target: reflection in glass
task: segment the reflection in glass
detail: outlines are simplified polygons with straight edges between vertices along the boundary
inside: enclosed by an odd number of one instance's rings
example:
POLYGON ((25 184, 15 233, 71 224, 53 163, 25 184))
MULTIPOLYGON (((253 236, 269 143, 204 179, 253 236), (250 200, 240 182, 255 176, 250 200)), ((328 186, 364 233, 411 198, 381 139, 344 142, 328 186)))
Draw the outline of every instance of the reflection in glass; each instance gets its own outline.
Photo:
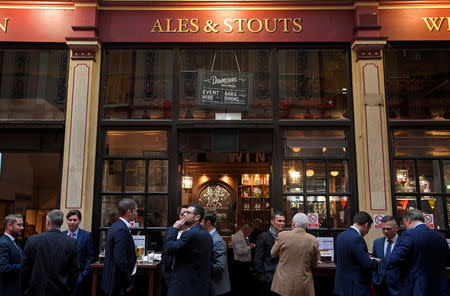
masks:
POLYGON ((106 49, 104 59, 102 65, 103 87, 102 91, 104 104, 103 116, 107 119, 171 119, 172 100, 173 54, 172 50, 166 49, 106 49))
POLYGON ((421 157, 425 156, 444 157, 450 157, 450 130, 397 130, 393 132, 393 143, 395 150, 395 156, 416 156, 421 157))
POLYGON ((167 135, 166 131, 154 130, 156 131, 136 131, 108 130, 106 136, 105 155, 123 155, 154 156, 165 156, 167 151, 167 135))
POLYGON ((317 213, 319 217, 318 226, 319 228, 323 227, 326 227, 326 218, 327 214, 326 213, 326 197, 324 196, 307 196, 307 213, 317 213))
POLYGON ((309 192, 322 192, 326 190, 325 173, 325 163, 321 161, 315 161, 313 162, 306 162, 306 190, 309 192))
POLYGON ((347 74, 347 62, 345 49, 282 49, 278 51, 278 78, 280 118, 285 119, 344 119, 348 118, 347 107, 347 91, 348 87, 347 74))
POLYGON ((126 165, 125 188, 126 191, 137 192, 135 191, 141 192, 145 192, 145 160, 126 160, 126 165))
POLYGON ((418 168, 419 182, 420 192, 422 193, 437 192, 441 192, 441 185, 439 165, 439 160, 421 160, 417 162, 418 168))
POLYGON ((416 192, 416 186, 414 164, 414 160, 394 160, 395 176, 395 186, 396 192, 416 192))
POLYGON ((329 188, 329 192, 350 192, 348 173, 348 162, 346 161, 339 162, 329 161, 328 164, 328 172, 329 188))
POLYGON ((109 159, 104 161, 103 181, 103 185, 102 190, 105 191, 122 191, 122 160, 117 160, 109 159))
POLYGON ((147 199, 147 227, 167 227, 167 196, 148 196, 147 199))
POLYGON ((181 53, 181 78, 180 95, 181 99, 180 106, 180 119, 214 119, 216 113, 222 113, 225 111, 196 106, 195 99, 197 93, 199 70, 216 71, 227 71, 233 73, 250 73, 253 78, 252 96, 250 102, 250 107, 248 111, 230 111, 241 113, 242 119, 264 119, 272 117, 270 63, 270 54, 269 50, 236 49, 220 50, 214 50, 210 49, 202 50, 197 49, 193 50, 183 50, 181 53))
POLYGON ((436 196, 425 196, 421 198, 421 200, 422 212, 426 214, 432 214, 433 216, 434 228, 437 229, 444 229, 446 224, 445 221, 444 210, 443 201, 442 197, 436 196))
POLYGON ((293 160, 291 161, 284 161, 283 170, 283 178, 284 192, 299 192, 303 191, 303 162, 299 160, 293 160))
POLYGON ((330 196, 330 208, 331 228, 345 228, 351 225, 350 214, 351 216, 351 211, 350 198, 347 196, 330 196))
POLYGON ((400 196, 402 197, 397 196, 396 201, 397 215, 398 221, 402 221, 402 218, 404 214, 407 210, 410 210, 417 209, 417 202, 416 197, 412 196, 400 196))
POLYGON ((387 64, 386 68, 389 88, 387 90, 388 115, 391 120, 404 119, 427 119, 446 120, 450 119, 450 111, 448 101, 450 95, 449 72, 450 56, 447 48, 427 48, 411 47, 407 48, 403 46, 400 48, 394 46, 385 51, 387 64))
POLYGON ((168 192, 168 160, 150 160, 149 163, 148 189, 148 192, 168 192))
MULTIPOLYGON (((304 200, 303 196, 285 196, 286 207, 286 211, 287 213, 290 209, 294 208, 299 212, 303 212, 304 210, 304 204, 303 200, 304 200)), ((288 224, 287 226, 289 226, 288 224)))
POLYGON ((55 119, 64 120, 66 102, 67 86, 68 60, 68 51, 53 49, 49 50, 35 49, 24 50, 16 49, 4 49, 0 51, 0 119, 55 119))
POLYGON ((285 156, 289 156, 302 157, 306 156, 323 157, 346 157, 347 147, 347 142, 345 132, 344 130, 284 130, 284 152, 285 156))
MULTIPOLYGON (((101 214, 101 227, 110 227, 119 217, 117 209, 118 202, 123 198, 119 195, 102 195, 101 214)), ((136 201, 138 210, 138 212, 144 208, 144 196, 136 195, 131 196, 126 196, 127 198, 131 198, 136 201)))

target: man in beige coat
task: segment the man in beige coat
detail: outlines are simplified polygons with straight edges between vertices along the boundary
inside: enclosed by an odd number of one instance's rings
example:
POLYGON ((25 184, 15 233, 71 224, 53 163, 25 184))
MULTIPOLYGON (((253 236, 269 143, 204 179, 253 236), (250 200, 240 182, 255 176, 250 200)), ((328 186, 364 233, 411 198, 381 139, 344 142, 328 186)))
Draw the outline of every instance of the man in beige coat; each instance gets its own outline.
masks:
POLYGON ((314 285, 311 267, 316 266, 319 259, 319 252, 318 248, 319 244, 318 239, 304 231, 308 225, 308 219, 306 215, 302 213, 297 213, 292 219, 292 231, 285 231, 280 233, 271 251, 271 255, 275 258, 279 257, 279 261, 275 273, 271 289, 275 292, 282 296, 300 295, 305 296, 309 295, 314 296, 314 285))

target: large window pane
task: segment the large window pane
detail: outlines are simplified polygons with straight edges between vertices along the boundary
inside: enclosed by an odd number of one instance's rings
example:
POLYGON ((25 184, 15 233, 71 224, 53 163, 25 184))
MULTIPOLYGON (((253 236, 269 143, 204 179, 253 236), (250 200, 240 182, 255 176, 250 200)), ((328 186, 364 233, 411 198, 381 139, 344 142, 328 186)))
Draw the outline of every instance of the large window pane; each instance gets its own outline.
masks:
POLYGON ((445 229, 446 221, 445 223, 444 208, 443 201, 442 197, 436 196, 425 196, 421 198, 421 200, 422 212, 426 214, 431 214, 433 215, 434 223, 434 228, 437 229, 445 229))
POLYGON ((416 156, 421 157, 425 156, 444 157, 450 157, 450 130, 397 130, 393 132, 395 153, 396 156, 416 156))
POLYGON ((67 84, 68 60, 68 50, 20 50, 13 49, 9 50, 0 50, 0 119, 57 119, 64 120, 66 102, 67 84))
POLYGON ((348 161, 336 162, 328 161, 328 176, 329 188, 329 192, 350 192, 350 187, 348 175, 348 161))
POLYGON ((283 178, 284 192, 303 192, 303 161, 297 161, 291 160, 293 161, 285 161, 283 167, 283 178))
POLYGON ((351 205, 349 196, 330 196, 330 208, 331 228, 345 228, 351 225, 351 217, 350 219, 351 211, 351 205))
POLYGON ((450 192, 450 162, 449 160, 445 160, 447 161, 444 161, 444 176, 446 192, 450 192))
POLYGON ((307 192, 323 192, 326 190, 325 173, 325 163, 321 161, 315 161, 313 162, 306 162, 305 174, 306 176, 306 188, 307 192))
POLYGON ((414 160, 394 160, 395 176, 395 192, 416 192, 416 184, 415 177, 414 160))
POLYGON ((102 190, 105 191, 122 191, 122 160, 115 160, 109 159, 111 160, 106 160, 104 161, 103 184, 102 190))
MULTIPOLYGON (((103 195, 101 202, 101 227, 107 227, 111 226, 115 222, 116 222, 119 217, 117 208, 118 202, 123 198, 119 195, 103 195)), ((127 198, 131 198, 136 201, 138 210, 138 212, 144 208, 144 197, 139 195, 133 196, 126 196, 127 198)))
POLYGON ((171 49, 135 49, 131 50, 117 49, 106 49, 103 64, 103 81, 102 90, 104 106, 103 116, 107 119, 167 119, 171 118, 172 99, 173 63, 173 53, 171 49))
POLYGON ((127 160, 126 163, 125 187, 125 191, 132 192, 145 192, 145 160, 127 160))
POLYGON ((387 64, 388 90, 388 98, 389 118, 392 119, 450 119, 450 115, 448 107, 448 103, 450 96, 450 84, 448 83, 450 75, 450 57, 448 48, 398 48, 392 47, 386 51, 387 64))
POLYGON ((324 227, 326 227, 326 220, 327 216, 326 205, 326 197, 324 196, 307 196, 307 213, 317 213, 319 218, 318 225, 319 228, 324 227))
POLYGON ((440 175, 439 160, 425 160, 423 161, 417 161, 419 179, 420 191, 421 193, 438 192, 442 192, 441 187, 441 180, 440 175))
POLYGON ((284 49, 279 51, 278 58, 278 77, 280 118, 287 119, 345 119, 349 117, 347 110, 347 92, 348 88, 347 73, 347 62, 345 49, 284 49))
POLYGON ((323 158, 328 157, 345 157, 347 149, 347 141, 345 133, 343 130, 284 130, 284 150, 285 156, 301 157, 310 156, 323 158))
POLYGON ((147 196, 147 227, 167 227, 167 196, 147 196))
POLYGON ((412 196, 400 196, 402 197, 397 196, 396 200, 397 216, 398 221, 402 221, 402 218, 404 214, 407 210, 410 210, 417 209, 417 202, 416 197, 412 196))
POLYGON ((148 187, 148 192, 167 192, 168 188, 168 160, 150 160, 149 163, 148 187))
POLYGON ((270 64, 269 50, 254 50, 250 49, 246 50, 237 49, 223 50, 212 50, 214 49, 202 50, 197 49, 193 50, 183 50, 181 53, 181 76, 180 95, 181 99, 180 106, 180 119, 215 119, 216 113, 240 113, 242 119, 264 119, 272 117, 270 64), (225 110, 209 108, 197 106, 195 100, 197 95, 199 82, 199 71, 203 70, 210 71, 225 71, 233 73, 249 73, 253 81, 251 88, 250 105, 249 109, 245 111, 229 109, 225 110))
POLYGON ((106 138, 105 155, 119 155, 142 156, 166 156, 167 146, 167 136, 166 131, 133 131, 111 130, 107 131, 106 138))

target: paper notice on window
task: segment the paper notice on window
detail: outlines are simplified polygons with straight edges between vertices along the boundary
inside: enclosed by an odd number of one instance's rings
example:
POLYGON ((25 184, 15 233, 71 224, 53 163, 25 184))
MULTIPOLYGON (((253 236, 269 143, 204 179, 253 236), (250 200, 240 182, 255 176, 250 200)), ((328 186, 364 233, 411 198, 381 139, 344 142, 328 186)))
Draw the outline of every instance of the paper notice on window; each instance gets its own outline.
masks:
POLYGON ((145 235, 133 235, 133 239, 136 247, 139 248, 144 248, 145 250, 145 235))
POLYGON ((331 260, 334 261, 334 241, 333 237, 319 237, 317 238, 319 241, 319 250, 327 250, 331 252, 331 256, 332 256, 331 260))

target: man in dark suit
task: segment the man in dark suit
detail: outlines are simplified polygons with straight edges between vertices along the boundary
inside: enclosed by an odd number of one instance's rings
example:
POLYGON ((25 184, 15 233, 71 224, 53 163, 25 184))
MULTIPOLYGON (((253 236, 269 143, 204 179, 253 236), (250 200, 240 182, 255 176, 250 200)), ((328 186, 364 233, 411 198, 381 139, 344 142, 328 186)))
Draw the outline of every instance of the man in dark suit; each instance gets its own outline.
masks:
POLYGON ((183 295, 188 296, 209 295, 211 291, 210 275, 212 259, 211 261, 213 245, 211 236, 200 225, 205 213, 203 208, 197 204, 192 203, 184 213, 184 217, 180 220, 176 221, 173 227, 169 227, 167 231, 165 246, 165 254, 174 256, 173 268, 172 272, 168 275, 168 296, 176 296, 183 295), (178 231, 182 229, 184 225, 188 225, 188 229, 184 231, 178 240, 177 238, 178 231))
POLYGON ((200 225, 211 235, 213 242, 212 264, 211 275, 211 280, 214 291, 213 295, 228 295, 231 289, 229 275, 228 271, 227 252, 227 248, 226 244, 220 234, 216 231, 215 225, 217 218, 216 212, 209 210, 207 210, 203 219, 200 225))
POLYGON ((95 256, 94 252, 93 241, 91 233, 80 228, 79 228, 81 221, 82 216, 80 210, 70 210, 66 216, 69 230, 63 231, 63 233, 77 240, 78 252, 78 260, 80 269, 80 273, 77 280, 75 288, 71 296, 82 295, 86 295, 90 292, 91 278, 91 270, 90 266, 95 260, 95 256))
POLYGON ((17 296, 22 295, 19 282, 19 275, 22 259, 22 252, 19 246, 15 241, 15 240, 20 234, 23 229, 24 229, 22 216, 18 214, 12 214, 5 217, 4 222, 5 232, 0 239, 0 295, 17 296))
POLYGON ((369 214, 361 211, 355 214, 353 221, 353 225, 339 235, 336 241, 336 268, 334 294, 341 296, 365 296, 370 295, 371 271, 376 270, 379 259, 375 258, 370 258, 365 240, 363 238, 369 231, 373 222, 369 214))
POLYGON ((75 240, 62 233, 60 229, 64 219, 64 215, 62 211, 54 209, 46 217, 46 224, 47 232, 29 237, 24 249, 21 270, 20 282, 25 295, 35 295, 66 296, 71 294, 75 286, 78 275, 78 259, 77 244, 75 240))
POLYGON ((271 288, 273 279, 278 262, 278 258, 276 259, 271 256, 271 250, 280 232, 284 230, 285 224, 285 216, 283 212, 276 211, 271 214, 271 225, 268 231, 259 235, 256 241, 254 258, 253 263, 258 275, 258 285, 259 295, 273 295, 271 288))
POLYGON ((129 229, 131 221, 135 221, 137 217, 137 203, 132 199, 128 198, 124 198, 119 201, 118 206, 119 219, 113 223, 107 233, 105 245, 105 261, 101 286, 104 293, 109 296, 122 295, 135 295, 132 276, 136 273, 137 266, 135 246, 133 238, 129 229))
POLYGON ((424 225, 424 220, 423 213, 417 210, 409 210, 403 216, 403 223, 408 230, 403 232, 398 242, 398 246, 393 250, 391 254, 383 259, 380 265, 388 270, 396 266, 400 266, 400 280, 399 295, 404 296, 417 296, 421 295, 448 296, 448 285, 445 268, 450 262, 450 253, 448 245, 446 241, 440 234, 424 225))
MULTIPOLYGON (((372 251, 372 256, 378 258, 382 259, 390 255, 391 253, 397 246, 398 236, 397 232, 399 228, 394 217, 390 216, 384 216, 381 221, 382 226, 382 230, 384 237, 374 240, 372 251)), ((373 272, 373 277, 372 279, 374 288, 378 296, 398 296, 398 289, 400 273, 399 267, 388 270, 386 270, 379 265, 377 271, 373 272)))

